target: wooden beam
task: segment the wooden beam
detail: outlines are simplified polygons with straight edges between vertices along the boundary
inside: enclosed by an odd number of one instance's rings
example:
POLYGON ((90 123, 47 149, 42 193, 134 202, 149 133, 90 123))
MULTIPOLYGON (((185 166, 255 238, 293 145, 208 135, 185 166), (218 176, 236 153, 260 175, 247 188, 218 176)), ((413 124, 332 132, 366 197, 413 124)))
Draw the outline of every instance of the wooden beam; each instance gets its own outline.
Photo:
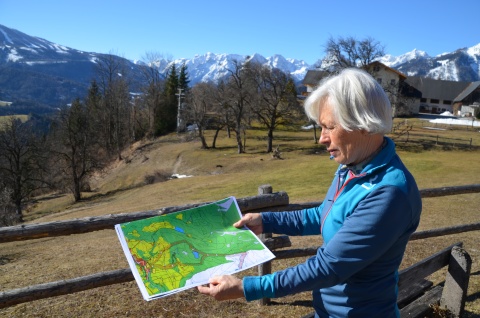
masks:
POLYGON ((452 313, 454 317, 463 317, 464 308, 467 295, 472 262, 470 255, 463 249, 457 246, 452 248, 448 269, 440 303, 440 307, 448 309, 452 313))
POLYGON ((454 246, 462 246, 462 242, 460 242, 446 248, 419 262, 399 272, 399 279, 398 286, 399 290, 409 286, 421 280, 449 264, 450 256, 451 251, 454 246))
MULTIPOLYGON (((25 224, 17 226, 4 227, 0 227, 0 243, 34 239, 84 233, 107 229, 113 229, 115 224, 123 223, 155 216, 176 212, 207 204, 208 203, 201 203, 172 207, 168 207, 149 211, 115 214, 113 214, 62 221, 33 224, 25 224)), ((261 209, 272 206, 288 205, 288 195, 284 192, 276 192, 278 193, 267 194, 237 199, 237 202, 241 211, 246 212, 261 209)))
MULTIPOLYGON (((105 272, 76 278, 31 286, 23 288, 0 292, 0 308, 3 308, 26 302, 47 298, 74 293, 86 290, 114 284, 126 282, 134 280, 130 268, 105 272)), ((270 249, 292 246, 288 236, 276 236, 278 237, 268 238, 262 242, 270 249)))
POLYGON ((444 196, 450 195, 454 195, 472 193, 476 193, 480 192, 480 184, 473 184, 469 185, 457 186, 445 187, 425 189, 420 190, 421 197, 424 198, 444 196))
POLYGON ((425 317, 428 313, 432 311, 430 305, 438 302, 441 296, 442 290, 442 286, 436 286, 430 290, 424 295, 414 301, 400 310, 400 318, 420 318, 425 317))
POLYGON ((92 275, 66 280, 31 286, 23 288, 2 292, 0 292, 0 309, 18 304, 41 299, 68 294, 104 286, 131 281, 134 279, 130 269, 123 269, 114 271, 100 273, 92 275))
POLYGON ((480 222, 477 223, 460 225, 450 227, 440 228, 413 233, 410 238, 411 241, 416 240, 447 235, 462 233, 464 232, 480 230, 480 222))

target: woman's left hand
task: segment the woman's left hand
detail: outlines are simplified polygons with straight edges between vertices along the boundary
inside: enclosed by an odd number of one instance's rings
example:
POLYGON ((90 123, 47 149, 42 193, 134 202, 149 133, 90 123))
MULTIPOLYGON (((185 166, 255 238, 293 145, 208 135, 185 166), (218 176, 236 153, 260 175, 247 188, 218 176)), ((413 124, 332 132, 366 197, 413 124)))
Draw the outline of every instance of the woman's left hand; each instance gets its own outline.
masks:
POLYGON ((220 301, 233 299, 240 298, 244 296, 243 289, 243 284, 242 280, 230 275, 214 276, 209 280, 209 284, 204 286, 199 286, 197 287, 200 293, 211 296, 220 301))

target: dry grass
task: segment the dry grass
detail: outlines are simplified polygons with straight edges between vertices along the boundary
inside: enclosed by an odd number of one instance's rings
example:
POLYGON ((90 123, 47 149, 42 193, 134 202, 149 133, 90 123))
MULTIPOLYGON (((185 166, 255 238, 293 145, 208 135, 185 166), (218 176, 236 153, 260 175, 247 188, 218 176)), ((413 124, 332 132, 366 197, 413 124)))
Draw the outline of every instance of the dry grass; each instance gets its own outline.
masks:
MULTIPOLYGON (((30 222, 44 222, 131 211, 149 210, 161 207, 216 200, 232 195, 239 197, 255 195, 257 187, 262 184, 272 184, 274 191, 286 190, 292 203, 322 200, 337 165, 328 159, 321 146, 312 144, 312 133, 284 130, 275 134, 284 160, 276 160, 264 152, 266 144, 263 131, 251 131, 247 141, 247 154, 238 155, 233 140, 223 136, 217 141, 218 150, 201 150, 197 141, 179 140, 175 135, 132 147, 125 155, 125 160, 118 162, 91 182, 94 193, 89 193, 84 201, 74 204, 68 195, 47 196, 39 199, 26 215, 30 222), (145 177, 156 171, 195 175, 191 178, 177 179, 145 185, 145 177)), ((299 317, 312 311, 310 292, 274 300, 271 306, 259 306, 242 301, 216 302, 191 290, 163 299, 147 302, 143 301, 135 282, 130 282, 18 305, 0 311, 0 316, 11 317, 271 317, 299 317)), ((3 244, 0 251, 0 291, 129 267, 113 230, 105 230, 86 234, 3 244)), ((416 178, 420 188, 425 188, 480 183, 479 151, 475 150, 451 149, 411 150, 406 147, 398 152, 416 178)), ((466 317, 480 317, 480 241, 478 231, 410 242, 402 267, 408 266, 432 253, 461 240, 473 259, 473 264, 466 308, 466 317)), ((419 231, 458 224, 479 222, 480 193, 424 199, 424 208, 419 231)), ((319 246, 321 239, 295 237, 292 241, 295 247, 319 246)), ((464 138, 474 138, 473 145, 480 145, 480 133, 473 131, 454 130, 464 138)), ((273 261, 273 270, 279 270, 302 261, 302 259, 273 261)), ((416 125, 415 132, 425 134, 429 132, 416 125)), ((255 275, 255 270, 248 270, 240 275, 255 275)), ((439 274, 431 279, 439 281, 439 274)))

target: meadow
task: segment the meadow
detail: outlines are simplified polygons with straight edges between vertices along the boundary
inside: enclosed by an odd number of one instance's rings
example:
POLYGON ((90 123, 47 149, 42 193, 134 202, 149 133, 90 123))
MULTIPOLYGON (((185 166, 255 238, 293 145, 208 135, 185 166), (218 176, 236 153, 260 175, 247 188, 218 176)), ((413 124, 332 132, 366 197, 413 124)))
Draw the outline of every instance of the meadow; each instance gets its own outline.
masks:
MULTIPOLYGON (((29 116, 27 115, 10 115, 8 116, 0 116, 0 129, 2 129, 2 126, 6 123, 7 123, 13 119, 18 119, 22 121, 22 122, 26 122, 27 121, 29 116)), ((2 106, 1 104, 0 106, 2 106)))
MULTIPOLYGON (((92 192, 84 193, 85 199, 75 204, 70 194, 56 193, 39 197, 25 213, 25 219, 31 223, 47 222, 107 214, 151 210, 158 208, 217 200, 232 195, 238 198, 255 195, 259 185, 271 184, 274 191, 287 191, 291 203, 322 201, 337 165, 329 159, 324 147, 314 143, 313 132, 291 127, 275 132, 274 148, 278 146, 281 159, 276 159, 266 152, 266 132, 260 128, 247 131, 246 154, 238 154, 234 139, 222 134, 217 141, 217 149, 200 149, 200 142, 191 134, 174 134, 153 140, 137 143, 124 152, 124 160, 115 162, 107 169, 93 176, 91 180, 92 192), (164 178, 175 173, 191 177, 172 179, 164 178)), ((11 317, 262 317, 300 317, 312 311, 310 293, 303 293, 273 300, 270 306, 261 306, 241 300, 218 302, 201 295, 194 289, 151 302, 144 302, 134 281, 22 304, 0 310, 0 316, 11 317)), ((113 230, 104 230, 91 233, 2 244, 0 251, 0 291, 66 279, 129 267, 113 230)), ((416 179, 420 189, 480 183, 480 131, 466 127, 436 127, 434 132, 423 120, 395 120, 401 127, 411 125, 408 136, 393 133, 399 155, 416 179), (446 138, 471 141, 471 148, 467 142, 449 143, 446 138), (438 142, 443 137, 445 142, 438 142)), ((407 267, 432 253, 461 240, 473 261, 465 317, 480 317, 480 239, 478 231, 409 242, 402 267, 407 267)), ((424 206, 419 231, 461 224, 480 222, 480 193, 422 199, 424 206)), ((310 247, 321 245, 321 238, 292 237, 293 247, 310 247)), ((272 270, 279 270, 303 261, 299 258, 272 262, 272 270)), ((255 275, 257 270, 251 268, 238 276, 255 275)), ((211 143, 212 132, 207 132, 207 142, 211 143)))

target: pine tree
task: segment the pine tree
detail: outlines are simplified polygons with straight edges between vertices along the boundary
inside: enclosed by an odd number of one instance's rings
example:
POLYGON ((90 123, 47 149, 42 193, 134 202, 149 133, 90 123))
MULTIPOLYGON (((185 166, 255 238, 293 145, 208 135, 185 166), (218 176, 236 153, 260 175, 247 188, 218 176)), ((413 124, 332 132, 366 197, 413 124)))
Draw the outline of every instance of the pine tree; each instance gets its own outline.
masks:
POLYGON ((179 84, 179 80, 177 74, 175 63, 173 63, 168 72, 167 77, 164 94, 165 98, 165 103, 157 110, 155 123, 155 136, 163 135, 174 131, 176 127, 177 123, 177 118, 178 100, 176 95, 178 90, 179 84))
POLYGON ((187 109, 184 109, 189 106, 185 104, 185 101, 188 96, 189 92, 189 83, 190 81, 188 77, 187 67, 184 62, 180 69, 178 84, 178 92, 177 97, 180 98, 178 110, 177 128, 177 132, 184 132, 186 127, 186 115, 188 111, 187 109))
POLYGON ((190 80, 189 79, 187 70, 187 66, 183 63, 180 69, 180 72, 178 81, 178 85, 184 94, 185 93, 187 92, 189 88, 189 84, 190 80))

